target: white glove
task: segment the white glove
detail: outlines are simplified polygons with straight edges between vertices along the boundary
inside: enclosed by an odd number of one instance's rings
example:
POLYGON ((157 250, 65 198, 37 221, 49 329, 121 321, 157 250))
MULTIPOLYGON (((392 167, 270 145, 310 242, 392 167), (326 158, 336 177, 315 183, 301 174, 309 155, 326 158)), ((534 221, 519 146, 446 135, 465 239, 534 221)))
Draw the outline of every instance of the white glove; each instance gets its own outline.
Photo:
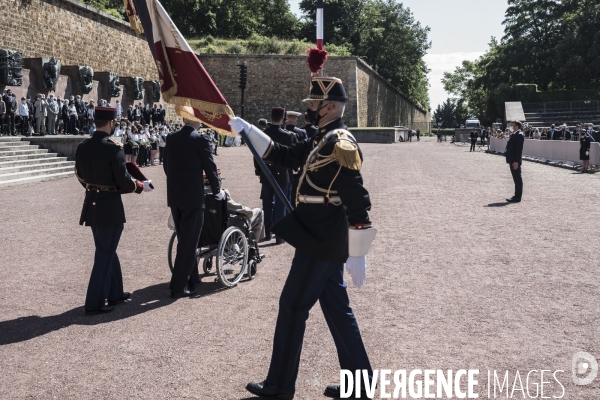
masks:
POLYGON ((586 153, 586 156, 589 156, 589 151, 586 151, 585 155, 586 153))
POLYGON ((144 182, 143 180, 144 187, 143 191, 146 192, 150 192, 154 190, 154 189, 150 187, 150 185, 152 181, 150 180, 145 180, 144 182))
POLYGON ((215 199, 220 201, 226 198, 226 194, 224 190, 222 188, 219 193, 215 195, 215 199))
POLYGON ((352 277, 353 284, 358 288, 362 287, 366 279, 366 256, 362 256, 356 257, 350 256, 346 262, 346 269, 352 277))
POLYGON ((240 136, 240 132, 245 131, 249 131, 251 127, 249 123, 242 119, 238 117, 233 117, 228 123, 232 128, 233 132, 238 136, 240 136))

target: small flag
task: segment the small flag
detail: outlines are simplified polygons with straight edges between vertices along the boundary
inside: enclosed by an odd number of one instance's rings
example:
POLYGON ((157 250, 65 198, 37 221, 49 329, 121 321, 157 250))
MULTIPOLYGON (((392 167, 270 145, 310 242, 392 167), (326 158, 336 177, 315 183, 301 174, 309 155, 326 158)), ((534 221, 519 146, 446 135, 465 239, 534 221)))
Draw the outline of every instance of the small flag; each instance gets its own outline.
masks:
POLYGON ((139 19, 157 67, 162 96, 166 102, 175 104, 178 114, 190 119, 195 119, 224 135, 234 136, 228 122, 235 115, 226 100, 209 75, 194 52, 158 0, 124 0, 131 24, 134 29, 135 18, 139 19), (193 116, 182 110, 190 106, 194 112, 193 116), (135 17, 132 23, 132 16, 135 17))

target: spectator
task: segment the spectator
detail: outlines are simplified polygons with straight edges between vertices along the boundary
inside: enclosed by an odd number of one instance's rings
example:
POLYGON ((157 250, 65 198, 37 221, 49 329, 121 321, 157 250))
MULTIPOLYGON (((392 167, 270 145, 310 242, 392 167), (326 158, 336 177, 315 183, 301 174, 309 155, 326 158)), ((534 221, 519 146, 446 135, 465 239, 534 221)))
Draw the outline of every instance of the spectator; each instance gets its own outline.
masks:
POLYGON ((588 172, 589 166, 589 158, 591 143, 594 140, 590 131, 589 131, 580 138, 580 160, 582 160, 582 168, 581 173, 585 173, 588 172))
POLYGON ((541 134, 541 139, 543 140, 547 140, 548 138, 547 128, 543 128, 541 134))
POLYGON ((550 129, 547 133, 547 136, 548 140, 559 140, 558 130, 557 132, 555 129, 555 124, 552 124, 550 129))
POLYGON ((83 131, 84 119, 84 115, 86 110, 86 106, 80 95, 77 95, 74 103, 76 111, 77 119, 77 127, 78 131, 83 131))
POLYGON ((115 105, 116 110, 117 108, 117 121, 121 121, 122 115, 122 111, 123 111, 119 100, 116 100, 115 105))
POLYGON ((161 117, 159 111, 156 104, 155 103, 153 107, 151 110, 151 118, 152 124, 153 126, 157 126, 160 122, 161 117))
POLYGON ((559 133, 559 139, 564 141, 571 140, 571 133, 567 128, 566 124, 562 124, 564 125, 561 125, 561 130, 559 133))
MULTIPOLYGON (((0 136, 4 135, 5 133, 5 123, 6 109, 6 105, 3 99, 1 97, 0 100, 0 136)), ((3 96, 4 98, 4 94, 3 92, 3 96)))
POLYGON ((420 128, 417 128, 416 133, 417 141, 420 141, 420 132, 421 134, 420 128))
POLYGON ((164 109, 162 104, 159 104, 159 109, 160 121, 164 126, 166 119, 166 110, 164 109))
POLYGON ((441 128, 438 128, 437 131, 437 142, 442 142, 442 139, 441 128))
POLYGON ((70 101, 69 103, 68 110, 69 120, 68 129, 68 133, 74 135, 79 133, 79 130, 77 126, 78 122, 78 115, 77 108, 75 104, 75 101, 70 101))
POLYGON ((6 118, 5 116, 7 127, 7 133, 13 136, 17 134, 15 128, 15 115, 19 106, 14 95, 9 88, 3 98, 6 108, 6 118))
POLYGON ((46 130, 46 126, 47 108, 48 104, 45 100, 45 96, 41 94, 38 94, 36 101, 34 104, 35 110, 34 114, 35 118, 35 133, 39 133, 41 136, 45 136, 46 130))
POLYGON ((533 135, 533 139, 537 139, 537 140, 541 139, 541 134, 539 129, 537 128, 535 128, 533 135))
POLYGON ((151 116, 152 112, 149 104, 146 104, 144 108, 142 109, 143 123, 147 125, 150 125, 151 121, 151 116))
POLYGON ((22 97, 24 98, 21 98, 21 103, 19 106, 19 114, 21 121, 21 134, 24 136, 29 136, 29 107, 28 109, 26 98, 22 97))
POLYGON ((66 98, 62 103, 61 112, 61 116, 63 123, 63 133, 68 134, 70 134, 69 127, 69 102, 66 98))
POLYGON ((56 135, 56 122, 59 115, 60 109, 58 102, 54 100, 54 95, 50 93, 47 107, 48 121, 48 125, 47 130, 49 135, 56 135))
POLYGON ((159 164, 161 165, 163 164, 164 156, 164 152, 166 144, 167 132, 166 127, 162 126, 161 125, 159 136, 159 145, 158 143, 159 151, 159 164))

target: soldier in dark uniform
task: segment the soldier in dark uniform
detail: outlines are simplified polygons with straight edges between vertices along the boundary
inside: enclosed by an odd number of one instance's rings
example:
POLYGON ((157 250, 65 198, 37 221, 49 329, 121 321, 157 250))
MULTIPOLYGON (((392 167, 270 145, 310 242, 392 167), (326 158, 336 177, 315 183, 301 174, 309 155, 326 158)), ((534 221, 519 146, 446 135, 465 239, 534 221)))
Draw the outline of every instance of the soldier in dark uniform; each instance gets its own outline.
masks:
POLYGON ((314 126, 313 125, 308 115, 305 111, 304 115, 305 125, 303 129, 306 133, 308 138, 310 139, 311 138, 318 133, 318 128, 314 126))
POLYGON ((86 190, 86 194, 79 224, 91 227, 96 249, 93 267, 88 287, 85 305, 86 315, 105 313, 112 311, 114 305, 129 298, 131 293, 124 292, 120 264, 116 251, 123 228, 123 224, 126 222, 121 193, 152 191, 149 180, 140 181, 133 178, 127 170, 122 145, 118 140, 111 137, 117 112, 116 108, 97 107, 94 121, 97 129, 93 136, 79 144, 76 153, 76 176, 86 190))
POLYGON ((525 140, 523 132, 521 131, 522 123, 519 121, 515 121, 511 123, 511 129, 513 132, 508 141, 505 154, 507 164, 509 164, 512 177, 515 184, 515 195, 511 198, 507 199, 508 202, 517 203, 521 201, 523 188, 523 183, 521 174, 522 156, 524 141, 525 140))
MULTIPOLYGON (((273 188, 256 162, 255 163, 256 174, 260 176, 260 183, 262 184, 261 195, 263 210, 265 217, 265 227, 266 237, 270 238, 272 234, 271 229, 275 222, 281 219, 285 216, 285 204, 276 196, 273 188)), ((275 143, 291 146, 294 140, 291 133, 281 128, 284 119, 285 109, 280 107, 272 107, 271 120, 264 131, 275 143)), ((291 185, 289 168, 278 166, 268 163, 271 171, 275 179, 286 195, 290 194, 290 185, 291 185)), ((283 243, 283 239, 276 237, 276 243, 279 244, 283 243)))
MULTIPOLYGON (((306 130, 297 127, 301 113, 293 111, 288 111, 286 114, 285 129, 290 132, 293 132, 296 136, 296 141, 302 141, 308 138, 306 130)), ((291 184, 288 198, 293 198, 296 194, 300 176, 300 169, 290 169, 290 178, 291 184)))
POLYGON ((473 151, 475 151, 475 147, 478 139, 478 134, 477 130, 473 130, 470 134, 471 143, 470 152, 473 151))
MULTIPOLYGON (((365 370, 372 376, 372 369, 361 336, 356 319, 350 306, 343 275, 344 263, 356 286, 361 287, 366 277, 366 256, 374 235, 368 213, 371 206, 368 192, 363 186, 361 174, 362 156, 356 141, 346 129, 342 119, 347 97, 341 80, 330 77, 312 77, 311 96, 307 100, 312 121, 320 127, 316 137, 287 146, 274 142, 257 128, 238 118, 231 119, 230 124, 235 132, 249 132, 248 139, 263 158, 277 165, 292 168, 303 167, 298 193, 295 197, 296 209, 273 227, 274 232, 296 248, 290 271, 281 295, 270 368, 266 380, 259 383, 248 383, 246 389, 257 396, 279 399, 293 399, 303 339, 309 312, 318 300, 336 345, 341 369, 365 370)), ((340 398, 340 386, 328 386, 323 395, 340 398)))

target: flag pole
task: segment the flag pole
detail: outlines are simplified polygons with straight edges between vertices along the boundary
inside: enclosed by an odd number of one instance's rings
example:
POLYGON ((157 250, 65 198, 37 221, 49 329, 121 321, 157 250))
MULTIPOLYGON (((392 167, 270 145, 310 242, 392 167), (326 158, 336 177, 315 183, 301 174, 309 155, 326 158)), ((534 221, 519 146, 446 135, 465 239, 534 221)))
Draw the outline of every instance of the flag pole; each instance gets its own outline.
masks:
POLYGON ((293 211, 293 207, 283 192, 281 188, 273 176, 270 170, 262 158, 257 152, 251 141, 248 138, 247 132, 242 130, 240 133, 245 143, 248 147, 252 153, 255 159, 259 165, 263 173, 273 188, 277 196, 285 206, 287 213, 291 213, 293 211))

